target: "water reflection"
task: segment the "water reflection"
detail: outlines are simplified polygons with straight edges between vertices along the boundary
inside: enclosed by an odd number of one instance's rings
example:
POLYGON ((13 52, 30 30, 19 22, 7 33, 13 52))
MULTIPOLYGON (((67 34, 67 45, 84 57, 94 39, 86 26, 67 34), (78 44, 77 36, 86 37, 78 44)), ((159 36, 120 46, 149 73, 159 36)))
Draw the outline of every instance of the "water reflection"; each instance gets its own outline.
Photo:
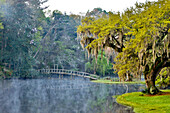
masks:
POLYGON ((114 95, 119 95, 128 92, 139 91, 142 85, 123 85, 115 84, 111 85, 107 84, 91 83, 88 79, 80 78, 82 77, 77 77, 73 80, 69 80, 66 76, 65 79, 57 79, 53 78, 49 79, 42 79, 20 80, 4 80, 0 81, 0 109, 1 113, 122 113, 130 113, 133 111, 132 110, 117 104, 113 98, 111 97, 114 95))

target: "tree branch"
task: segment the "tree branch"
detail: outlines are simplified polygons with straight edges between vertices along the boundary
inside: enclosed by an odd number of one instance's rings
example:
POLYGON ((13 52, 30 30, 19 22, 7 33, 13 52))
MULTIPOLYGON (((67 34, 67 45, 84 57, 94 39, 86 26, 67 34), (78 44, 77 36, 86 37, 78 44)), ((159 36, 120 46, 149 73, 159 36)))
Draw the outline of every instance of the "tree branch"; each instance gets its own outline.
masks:
MULTIPOLYGON (((54 24, 49 30, 47 33, 44 37, 44 38, 41 39, 41 42, 48 36, 51 31, 57 24, 54 24)), ((36 57, 39 52, 40 48, 40 46, 37 51, 33 57, 34 59, 36 57)))

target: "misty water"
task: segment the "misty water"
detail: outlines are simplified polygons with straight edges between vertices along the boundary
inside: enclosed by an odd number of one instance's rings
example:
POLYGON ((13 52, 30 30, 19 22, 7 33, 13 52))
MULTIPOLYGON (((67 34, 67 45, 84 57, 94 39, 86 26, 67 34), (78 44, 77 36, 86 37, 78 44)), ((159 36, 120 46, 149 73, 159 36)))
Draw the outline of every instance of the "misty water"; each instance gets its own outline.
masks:
POLYGON ((120 95, 129 92, 140 91, 143 87, 143 85, 137 84, 130 85, 116 84, 111 85, 109 84, 92 83, 88 78, 75 77, 74 79, 70 79, 70 77, 66 76, 62 79, 54 78, 33 79, 21 80, 16 79, 10 80, 0 80, 0 113, 122 113, 131 113, 132 109, 117 104, 115 100, 112 96, 116 95, 120 95))

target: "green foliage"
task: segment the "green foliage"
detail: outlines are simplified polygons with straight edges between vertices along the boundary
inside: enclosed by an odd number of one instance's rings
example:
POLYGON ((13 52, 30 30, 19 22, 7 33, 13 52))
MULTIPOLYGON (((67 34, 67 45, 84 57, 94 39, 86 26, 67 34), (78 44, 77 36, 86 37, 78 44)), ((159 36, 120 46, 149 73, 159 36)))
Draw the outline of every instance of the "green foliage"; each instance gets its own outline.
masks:
POLYGON ((2 24, 1 22, 0 24, 0 29, 4 29, 3 25, 2 24))
POLYGON ((136 77, 145 71, 146 71, 144 66, 148 66, 147 74, 151 73, 153 68, 157 69, 167 62, 169 62, 169 34, 168 36, 170 21, 170 10, 169 1, 165 0, 154 2, 148 2, 141 4, 136 3, 134 9, 133 7, 129 8, 122 13, 118 12, 116 13, 103 11, 101 8, 96 8, 83 19, 78 15, 70 15, 62 14, 60 11, 56 10, 49 14, 49 17, 45 17, 44 13, 40 6, 45 1, 37 0, 9 0, 6 3, 4 0, 0 0, 0 55, 0 62, 3 66, 2 68, 9 70, 16 76, 28 77, 33 75, 34 69, 43 68, 52 68, 54 64, 59 64, 59 68, 63 68, 79 70, 84 70, 84 51, 81 50, 76 37, 79 37, 82 47, 87 49, 88 53, 88 56, 93 55, 94 59, 86 63, 86 70, 89 72, 93 72, 103 76, 108 75, 112 75, 112 64, 107 60, 113 58, 113 50, 115 50, 116 62, 114 66, 119 76, 123 78, 127 73, 136 77), (162 62, 155 66, 157 59, 162 62), (100 12, 100 16, 95 16, 100 12), (80 26, 80 20, 82 24, 80 26))
POLYGON ((163 68, 159 74, 159 76, 157 76, 156 82, 157 86, 158 84, 160 88, 164 88, 168 87, 169 84, 170 86, 170 73, 169 75, 170 71, 170 68, 168 67, 164 67, 166 68, 163 68))
POLYGON ((0 79, 5 79, 13 77, 11 76, 12 74, 12 70, 11 70, 7 68, 3 65, 1 63, 0 68, 0 79))
MULTIPOLYGON (((37 69, 46 68, 53 68, 53 64, 58 64, 59 68, 63 68, 79 70, 83 70, 84 66, 84 52, 80 51, 80 46, 76 39, 77 35, 76 32, 76 28, 80 23, 81 18, 77 15, 70 15, 62 14, 61 11, 55 10, 48 16, 50 17, 45 17, 45 13, 44 13, 42 8, 40 6, 47 0, 22 0, 24 1, 16 0, 8 0, 8 2, 2 2, 2 0, 0 2, 0 51, 1 49, 0 56, 0 63, 4 66, 1 68, 8 70, 12 70, 12 77, 23 78, 30 78, 38 76, 37 69)), ((8 75, 1 71, 1 75, 7 77, 8 75)))
POLYGON ((42 11, 40 8, 41 1, 37 0, 32 1, 26 0, 22 1, 16 0, 8 0, 8 2, 4 2, 3 4, 0 4, 0 43, 0 51, 1 49, 0 62, 3 66, 4 64, 3 70, 10 70, 5 72, 2 76, 4 76, 4 78, 7 78, 10 71, 11 77, 15 76, 19 77, 26 78, 33 75, 31 75, 31 71, 35 65, 35 59, 33 59, 33 54, 35 50, 35 46, 39 46, 34 43, 34 41, 36 42, 41 39, 38 39, 41 34, 39 33, 42 29, 38 29, 39 27, 40 28, 40 23, 41 19, 39 19, 43 17, 42 11), (40 16, 41 14, 41 17, 37 17, 40 16), (3 23, 3 28, 2 26, 3 23), (39 30, 38 32, 37 29, 39 30))
POLYGON ((45 35, 41 41, 41 46, 43 47, 39 47, 39 51, 37 56, 36 57, 39 62, 38 61, 39 68, 53 68, 54 63, 55 64, 58 64, 59 68, 69 69, 78 70, 83 70, 84 66, 84 51, 83 53, 80 49, 80 46, 77 41, 76 38, 77 38, 76 29, 76 25, 77 27, 80 23, 80 19, 79 16, 75 15, 71 15, 71 16, 64 14, 57 10, 56 10, 52 12, 51 16, 46 18, 46 24, 41 27, 45 29, 42 29, 44 30, 39 32, 43 32, 45 35))
MULTIPOLYGON (((93 55, 98 56, 100 50, 103 51, 103 50, 107 51, 106 47, 110 47, 116 51, 118 55, 115 59, 114 67, 119 75, 119 77, 125 80, 126 74, 130 74, 137 78, 137 77, 141 77, 141 73, 145 74, 145 78, 149 80, 153 76, 158 76, 151 73, 152 72, 157 73, 156 71, 164 67, 163 65, 168 66, 169 60, 169 36, 168 32, 170 32, 169 28, 170 16, 170 4, 169 0, 160 0, 162 1, 153 2, 139 3, 141 4, 136 3, 134 7, 129 8, 122 13, 123 14, 117 13, 112 13, 110 12, 108 16, 94 19, 89 18, 91 17, 86 18, 82 21, 82 25, 78 27, 77 33, 81 39, 81 45, 87 49, 88 53, 93 55), (146 73, 145 69, 146 65, 148 69, 146 73), (157 61, 161 58, 162 60, 157 61)), ((155 80, 150 80, 153 81, 155 80)))
MULTIPOLYGON (((150 70, 152 69, 152 65, 155 64, 156 58, 157 57, 161 57, 164 52, 168 54, 167 45, 168 47, 168 41, 166 42, 162 40, 162 37, 166 37, 164 39, 168 40, 167 36, 161 33, 162 32, 166 32, 167 35, 168 28, 168 24, 164 21, 167 20, 169 21, 169 15, 166 14, 169 12, 169 6, 168 1, 164 0, 166 1, 156 2, 152 4, 152 5, 148 3, 144 4, 143 5, 140 9, 144 8, 146 8, 145 10, 141 12, 131 16, 131 21, 130 23, 132 26, 127 35, 132 34, 130 35, 134 35, 135 38, 131 38, 130 40, 126 42, 126 46, 123 50, 123 52, 118 55, 116 60, 117 62, 116 67, 119 72, 120 76, 121 76, 129 71, 133 74, 137 74, 140 73, 141 67, 143 65, 149 64, 150 70), (145 59, 145 55, 147 54, 146 58, 145 59), (164 29, 163 31, 161 30, 164 29)), ((135 9, 135 10, 139 10, 139 9, 135 9)))
POLYGON ((85 64, 86 70, 86 72, 91 73, 98 74, 96 75, 102 76, 106 76, 104 75, 110 76, 114 75, 113 74, 112 64, 109 60, 109 64, 108 64, 106 56, 105 58, 105 53, 104 55, 102 59, 101 60, 101 55, 99 54, 97 59, 97 63, 95 59, 92 59, 91 63, 90 61, 85 64))

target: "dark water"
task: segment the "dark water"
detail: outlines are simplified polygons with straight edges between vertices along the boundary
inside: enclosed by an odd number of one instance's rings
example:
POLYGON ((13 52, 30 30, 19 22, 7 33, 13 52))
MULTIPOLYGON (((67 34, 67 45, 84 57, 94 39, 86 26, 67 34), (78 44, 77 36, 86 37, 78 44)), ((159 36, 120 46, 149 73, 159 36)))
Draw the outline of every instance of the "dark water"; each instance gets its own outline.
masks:
POLYGON ((50 79, 41 79, 19 80, 1 80, 0 83, 0 113, 131 113, 132 109, 127 108, 120 105, 116 103, 114 98, 111 97, 114 95, 120 95, 124 93, 138 91, 144 86, 142 85, 126 85, 112 84, 114 85, 105 84, 93 83, 86 79, 79 77, 77 77, 73 80, 69 79, 71 78, 64 77, 64 79, 58 79, 54 78, 50 79))

